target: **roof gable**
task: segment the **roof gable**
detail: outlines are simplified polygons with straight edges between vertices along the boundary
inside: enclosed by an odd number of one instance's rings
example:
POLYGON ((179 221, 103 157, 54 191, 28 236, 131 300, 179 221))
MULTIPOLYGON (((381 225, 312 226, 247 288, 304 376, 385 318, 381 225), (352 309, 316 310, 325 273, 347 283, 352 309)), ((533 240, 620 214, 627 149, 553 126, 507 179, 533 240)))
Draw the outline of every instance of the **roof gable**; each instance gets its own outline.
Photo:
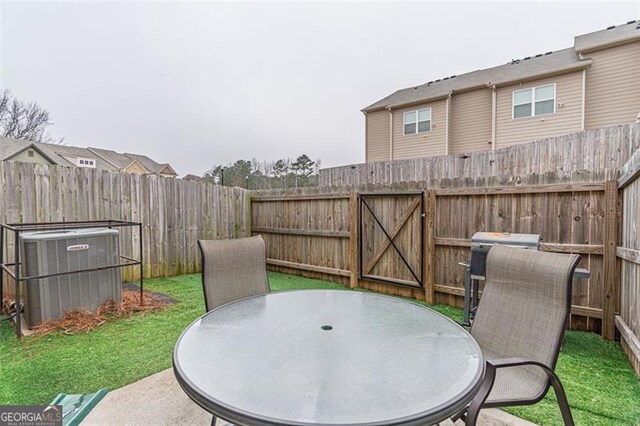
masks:
POLYGON ((157 173, 162 174, 177 176, 177 174, 173 168, 168 164, 164 164, 162 169, 157 173))
POLYGON ((38 147, 35 143, 26 141, 9 139, 10 138, 3 138, 0 142, 5 148, 2 153, 2 158, 0 159, 7 161, 12 159, 19 155, 26 150, 31 149, 35 151, 44 158, 52 164, 60 164, 52 158, 50 154, 38 147), (19 143, 12 143, 9 141, 17 142, 19 143))
POLYGON ((151 172, 139 161, 134 159, 128 166, 123 169, 125 171, 129 173, 147 174, 151 172))

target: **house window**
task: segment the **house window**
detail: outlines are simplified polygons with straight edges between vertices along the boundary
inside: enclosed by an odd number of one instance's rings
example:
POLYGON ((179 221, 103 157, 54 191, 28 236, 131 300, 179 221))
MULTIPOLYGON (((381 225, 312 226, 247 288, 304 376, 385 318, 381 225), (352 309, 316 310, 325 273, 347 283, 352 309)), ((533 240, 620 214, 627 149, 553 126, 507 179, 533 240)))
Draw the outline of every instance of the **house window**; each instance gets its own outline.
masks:
POLYGON ((553 84, 545 85, 522 90, 513 91, 513 111, 512 118, 522 118, 555 113, 555 83, 553 84))
POLYGON ((28 157, 34 157, 34 152, 33 150, 29 150, 27 153, 28 157))
POLYGON ((431 129, 431 108, 419 109, 421 110, 408 111, 404 113, 403 123, 404 129, 404 135, 407 135, 425 132, 429 132, 431 129))
POLYGON ((78 158, 77 161, 77 165, 80 167, 84 167, 95 168, 95 161, 94 159, 78 158))

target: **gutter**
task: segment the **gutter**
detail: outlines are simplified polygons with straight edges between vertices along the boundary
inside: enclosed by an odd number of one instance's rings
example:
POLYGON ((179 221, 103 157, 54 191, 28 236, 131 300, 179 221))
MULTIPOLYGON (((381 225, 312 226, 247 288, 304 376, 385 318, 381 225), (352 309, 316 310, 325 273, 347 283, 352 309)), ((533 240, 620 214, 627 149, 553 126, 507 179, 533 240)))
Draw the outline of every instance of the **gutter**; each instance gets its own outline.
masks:
POLYGON ((581 130, 585 130, 585 126, 586 104, 586 69, 582 69, 582 89, 581 110, 581 130))
POLYGON ((497 95, 496 86, 492 85, 490 88, 492 92, 492 111, 491 134, 491 143, 492 147, 491 148, 494 152, 496 148, 496 141, 497 119, 497 95))
POLYGON ((361 110, 365 117, 365 163, 368 163, 368 156, 369 150, 368 145, 369 147, 368 139, 369 141, 368 126, 368 119, 367 112, 363 110, 361 110))
POLYGON ((450 133, 449 135, 450 123, 450 111, 451 103, 453 92, 453 90, 449 92, 449 93, 446 99, 445 110, 445 154, 448 155, 450 151, 449 146, 449 141, 450 133))

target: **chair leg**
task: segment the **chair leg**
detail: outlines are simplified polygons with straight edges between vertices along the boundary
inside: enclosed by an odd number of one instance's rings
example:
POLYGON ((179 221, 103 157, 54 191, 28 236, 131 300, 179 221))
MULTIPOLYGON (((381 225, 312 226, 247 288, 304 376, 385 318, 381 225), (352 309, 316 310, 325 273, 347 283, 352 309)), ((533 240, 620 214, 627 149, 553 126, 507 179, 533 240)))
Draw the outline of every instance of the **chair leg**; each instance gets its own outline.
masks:
POLYGON ((553 388, 556 395, 565 426, 574 426, 574 422, 567 399, 562 385, 559 379, 555 373, 550 371, 547 371, 550 382, 553 388))
POLYGON ((496 369, 497 368, 487 361, 486 366, 485 376, 482 384, 478 392, 472 401, 467 410, 466 416, 464 416, 465 425, 471 426, 475 426, 479 415, 480 410, 490 393, 495 380, 496 369))
POLYGON ((216 426, 216 423, 217 419, 215 415, 213 415, 212 418, 211 422, 211 426, 216 426))

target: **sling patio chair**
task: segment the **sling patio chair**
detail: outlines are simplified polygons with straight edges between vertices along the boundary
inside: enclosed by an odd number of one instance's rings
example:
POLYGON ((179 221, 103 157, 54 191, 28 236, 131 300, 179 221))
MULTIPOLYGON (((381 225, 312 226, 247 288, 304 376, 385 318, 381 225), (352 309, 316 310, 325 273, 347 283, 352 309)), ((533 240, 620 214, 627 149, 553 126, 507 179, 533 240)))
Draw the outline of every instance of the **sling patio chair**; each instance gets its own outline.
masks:
POLYGON ((453 419, 463 418, 466 425, 475 425, 480 409, 535 404, 545 396, 550 386, 554 389, 565 425, 573 425, 573 419, 562 384, 554 371, 568 321, 571 305, 571 293, 573 273, 580 259, 579 255, 561 254, 521 249, 496 245, 490 251, 487 259, 485 285, 471 333, 481 347, 486 363, 485 378, 480 390, 466 410, 453 419))
MULTIPOLYGON (((239 299, 270 292, 266 269, 266 260, 265 245, 261 236, 221 240, 197 240, 202 256, 202 280, 206 312, 239 299)), ((216 426, 217 417, 212 415, 211 425, 216 426)))
POLYGON ((270 292, 266 269, 265 243, 260 235, 255 237, 221 240, 198 240, 202 256, 202 279, 205 302, 205 307, 207 312, 215 308, 239 299, 270 292))

